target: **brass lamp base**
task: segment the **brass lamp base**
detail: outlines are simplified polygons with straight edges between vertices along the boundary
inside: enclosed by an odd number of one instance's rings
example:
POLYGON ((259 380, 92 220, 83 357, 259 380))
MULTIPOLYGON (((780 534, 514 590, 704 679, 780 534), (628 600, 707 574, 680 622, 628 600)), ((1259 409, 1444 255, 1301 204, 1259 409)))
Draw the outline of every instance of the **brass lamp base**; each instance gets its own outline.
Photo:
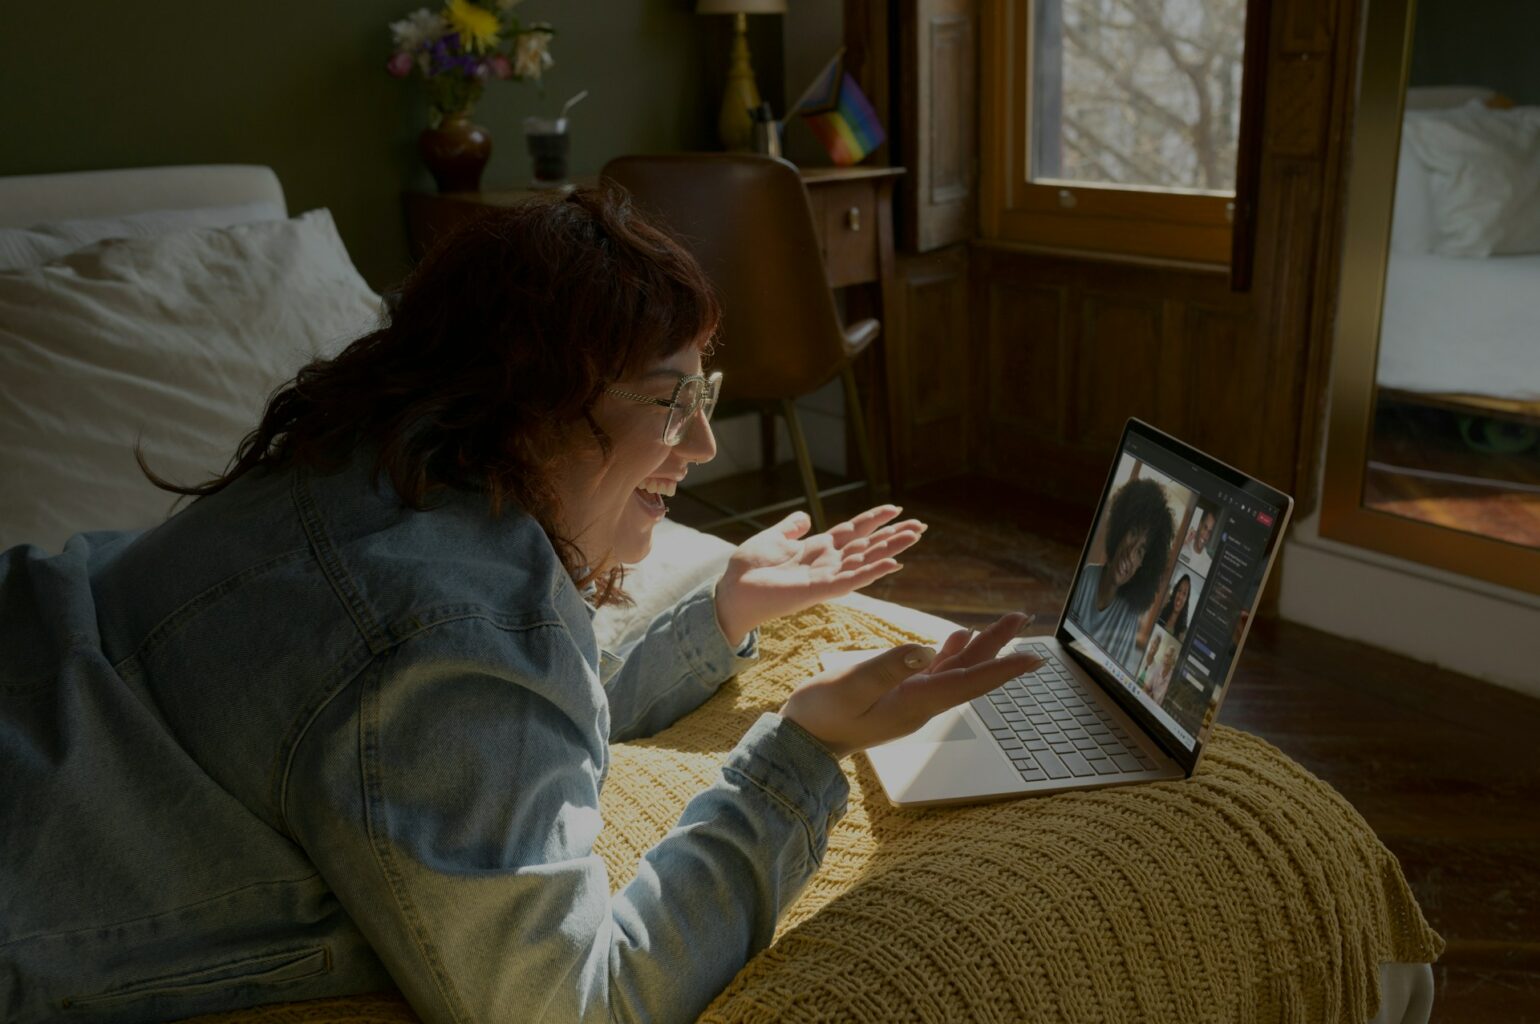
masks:
POLYGON ((728 151, 747 151, 751 149, 752 132, 751 109, 757 109, 761 102, 751 65, 746 33, 747 17, 745 13, 736 13, 730 65, 718 123, 719 136, 728 151))

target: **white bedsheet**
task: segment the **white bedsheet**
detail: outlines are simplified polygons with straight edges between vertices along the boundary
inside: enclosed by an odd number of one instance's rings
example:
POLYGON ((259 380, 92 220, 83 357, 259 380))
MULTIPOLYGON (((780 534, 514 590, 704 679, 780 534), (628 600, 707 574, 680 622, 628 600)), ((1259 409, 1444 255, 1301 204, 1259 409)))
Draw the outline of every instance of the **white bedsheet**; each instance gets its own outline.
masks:
POLYGON ((1465 394, 1525 401, 1540 401, 1540 254, 1472 259, 1450 258, 1427 253, 1392 252, 1388 265, 1377 378, 1381 387, 1428 393, 1465 394))

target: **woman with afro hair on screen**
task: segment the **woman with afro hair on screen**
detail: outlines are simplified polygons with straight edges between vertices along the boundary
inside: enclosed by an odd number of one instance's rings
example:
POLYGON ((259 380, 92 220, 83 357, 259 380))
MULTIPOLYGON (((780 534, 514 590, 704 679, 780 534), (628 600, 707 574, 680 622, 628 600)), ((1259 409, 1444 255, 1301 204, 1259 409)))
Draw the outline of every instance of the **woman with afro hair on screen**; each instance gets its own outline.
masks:
POLYGON ((1151 479, 1135 479, 1124 485, 1112 500, 1105 540, 1106 560, 1101 564, 1086 564, 1068 613, 1106 654, 1131 671, 1139 621, 1156 596, 1165 558, 1162 553, 1170 551, 1175 531, 1163 488, 1151 479))

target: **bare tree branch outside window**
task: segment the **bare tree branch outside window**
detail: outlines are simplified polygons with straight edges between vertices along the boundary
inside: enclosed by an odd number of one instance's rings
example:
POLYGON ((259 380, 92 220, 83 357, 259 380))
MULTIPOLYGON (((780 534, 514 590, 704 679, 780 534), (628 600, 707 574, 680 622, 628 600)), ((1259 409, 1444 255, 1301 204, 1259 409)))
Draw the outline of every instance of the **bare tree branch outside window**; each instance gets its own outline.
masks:
POLYGON ((1030 136, 1033 178, 1165 189, 1184 189, 1234 193, 1246 0, 1034 0, 1030 136))

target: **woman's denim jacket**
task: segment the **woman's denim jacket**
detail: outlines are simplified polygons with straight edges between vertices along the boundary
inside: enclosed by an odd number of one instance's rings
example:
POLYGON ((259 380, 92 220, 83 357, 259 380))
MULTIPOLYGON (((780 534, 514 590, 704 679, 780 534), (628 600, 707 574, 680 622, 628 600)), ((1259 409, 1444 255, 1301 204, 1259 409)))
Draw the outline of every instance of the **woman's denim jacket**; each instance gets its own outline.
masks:
POLYGON ((642 856, 634 881, 614 894, 595 845, 610 742, 651 735, 698 706, 747 661, 720 634, 709 586, 663 614, 619 661, 598 651, 588 607, 533 519, 488 516, 484 499, 456 493, 428 512, 406 510, 358 464, 334 474, 256 471, 147 532, 77 534, 57 556, 23 545, 0 555, 0 1018, 8 1022, 165 1020, 262 1003, 399 987, 425 1021, 690 1021, 773 936, 777 919, 821 863, 828 829, 845 812, 848 787, 837 761, 803 729, 768 711, 755 722, 664 839, 642 856))

